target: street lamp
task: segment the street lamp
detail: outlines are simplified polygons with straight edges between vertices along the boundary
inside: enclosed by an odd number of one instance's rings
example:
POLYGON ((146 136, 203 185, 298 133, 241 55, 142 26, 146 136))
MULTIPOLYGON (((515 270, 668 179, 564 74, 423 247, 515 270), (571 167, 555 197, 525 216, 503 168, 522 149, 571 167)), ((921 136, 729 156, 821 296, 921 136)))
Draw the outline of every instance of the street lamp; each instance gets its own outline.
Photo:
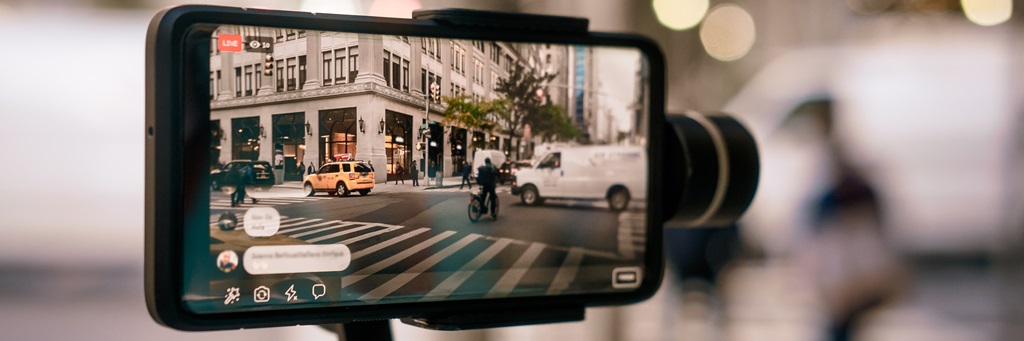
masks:
POLYGON ((307 136, 312 136, 311 126, 309 122, 308 121, 305 123, 305 127, 307 134, 307 136))
POLYGON ((261 124, 259 127, 260 137, 262 138, 266 138, 265 130, 263 126, 261 124))
POLYGON ((365 125, 364 121, 362 117, 360 117, 358 121, 359 129, 361 133, 365 133, 365 125))
POLYGON ((379 127, 378 134, 383 134, 383 133, 385 129, 385 122, 383 118, 382 117, 379 123, 379 127))

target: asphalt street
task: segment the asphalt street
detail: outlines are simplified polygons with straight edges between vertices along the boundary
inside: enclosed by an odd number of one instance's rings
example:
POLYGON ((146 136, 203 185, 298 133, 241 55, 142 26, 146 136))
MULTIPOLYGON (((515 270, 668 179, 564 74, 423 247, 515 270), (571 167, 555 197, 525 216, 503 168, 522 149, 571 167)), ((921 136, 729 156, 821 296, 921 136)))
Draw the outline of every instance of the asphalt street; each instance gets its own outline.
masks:
MULTIPOLYGON (((562 201, 551 201, 541 206, 525 206, 503 186, 498 189, 500 206, 498 219, 486 215, 474 224, 467 217, 470 189, 442 188, 424 190, 401 186, 382 185, 370 194, 340 197, 321 192, 307 198, 294 186, 253 193, 259 202, 247 201, 239 207, 230 207, 227 195, 215 192, 211 198, 211 257, 228 248, 242 254, 248 246, 272 244, 345 244, 352 252, 352 264, 340 273, 326 274, 311 281, 277 281, 272 284, 272 300, 282 300, 290 304, 318 303, 309 295, 290 302, 283 294, 292 286, 301 293, 315 283, 327 283, 329 298, 353 304, 374 303, 379 301, 406 302, 455 298, 466 299, 491 297, 620 291, 630 288, 613 285, 614 272, 636 266, 643 251, 643 209, 639 207, 623 212, 612 212, 602 203, 562 201), (250 238, 242 229, 245 210, 255 207, 273 207, 281 216, 281 227, 272 239, 250 238), (234 214, 240 223, 234 231, 222 231, 216 222, 222 213, 234 214)), ((258 276, 245 277, 238 273, 215 280, 211 288, 215 293, 241 283, 243 295, 238 306, 257 306, 247 301, 247 289, 267 282, 258 276)))

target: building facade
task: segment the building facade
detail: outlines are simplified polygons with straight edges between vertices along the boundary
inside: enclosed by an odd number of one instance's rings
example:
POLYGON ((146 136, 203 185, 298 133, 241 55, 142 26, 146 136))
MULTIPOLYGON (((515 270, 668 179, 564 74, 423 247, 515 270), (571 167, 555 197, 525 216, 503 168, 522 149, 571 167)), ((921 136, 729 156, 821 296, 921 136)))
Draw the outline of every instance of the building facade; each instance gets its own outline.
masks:
MULTIPOLYGON (((395 180, 399 164, 408 172, 411 164, 416 163, 421 175, 431 163, 439 173, 454 175, 463 161, 470 162, 476 149, 498 149, 514 156, 513 141, 501 133, 442 126, 444 106, 440 98, 464 95, 476 100, 496 99, 495 86, 519 64, 536 71, 544 65, 541 61, 541 47, 535 44, 511 44, 495 42, 279 29, 238 26, 222 26, 213 34, 210 64, 211 128, 211 164, 221 164, 238 159, 271 161, 287 181, 301 180, 302 170, 338 159, 366 160, 374 166, 377 181, 395 180), (256 41, 270 44, 240 52, 221 52, 216 45, 220 34, 241 36, 245 43, 256 41), (425 150, 416 150, 420 141, 425 150), (437 97, 431 96, 432 88, 436 89, 437 97)), ((522 149, 532 151, 532 143, 527 138, 522 149)))

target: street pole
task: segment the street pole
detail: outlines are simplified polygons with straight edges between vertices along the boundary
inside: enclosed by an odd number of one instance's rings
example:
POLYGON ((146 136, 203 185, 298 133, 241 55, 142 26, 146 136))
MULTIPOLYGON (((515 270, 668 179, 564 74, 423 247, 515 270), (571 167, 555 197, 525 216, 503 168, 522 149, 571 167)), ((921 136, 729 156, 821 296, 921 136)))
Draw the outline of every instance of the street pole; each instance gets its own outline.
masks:
POLYGON ((429 92, 425 94, 425 120, 423 132, 420 134, 425 134, 423 139, 424 147, 423 165, 422 169, 425 175, 424 177, 426 182, 426 185, 429 186, 430 179, 429 174, 429 169, 430 165, 429 158, 429 138, 425 137, 429 135, 430 130, 429 123, 430 123, 429 116, 429 108, 430 96, 429 92))

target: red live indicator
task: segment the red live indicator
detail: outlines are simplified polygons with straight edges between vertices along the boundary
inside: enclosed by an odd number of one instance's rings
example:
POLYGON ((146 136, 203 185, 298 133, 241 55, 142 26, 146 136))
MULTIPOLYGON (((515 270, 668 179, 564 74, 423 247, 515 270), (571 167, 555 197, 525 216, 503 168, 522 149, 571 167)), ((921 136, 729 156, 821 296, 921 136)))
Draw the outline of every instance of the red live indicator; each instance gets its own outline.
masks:
POLYGON ((242 38, 240 35, 232 34, 218 34, 218 50, 221 52, 242 52, 243 48, 242 42, 242 38))

